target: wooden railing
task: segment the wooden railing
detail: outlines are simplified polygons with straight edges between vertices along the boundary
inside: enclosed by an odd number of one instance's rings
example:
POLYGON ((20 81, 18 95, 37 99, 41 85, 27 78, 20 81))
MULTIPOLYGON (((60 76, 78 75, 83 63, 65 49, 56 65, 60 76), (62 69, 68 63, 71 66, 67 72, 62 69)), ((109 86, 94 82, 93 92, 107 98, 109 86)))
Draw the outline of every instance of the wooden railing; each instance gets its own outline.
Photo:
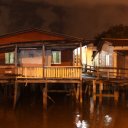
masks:
POLYGON ((128 78, 128 68, 122 68, 108 67, 98 67, 86 65, 85 70, 84 68, 85 73, 87 73, 94 76, 98 78, 103 77, 105 77, 109 79, 110 78, 128 78))
POLYGON ((74 79, 80 79, 80 78, 82 75, 82 68, 81 67, 77 67, 76 65, 76 67, 72 66, 58 66, 60 67, 56 66, 57 67, 50 66, 52 67, 45 67, 44 70, 44 77, 51 78, 62 78, 71 79, 69 78, 74 79))
POLYGON ((8 65, 0 65, 0 77, 3 76, 15 76, 15 66, 11 65, 12 66, 8 65))
POLYGON ((99 78, 100 76, 104 77, 107 77, 108 79, 111 78, 117 78, 121 79, 128 78, 128 68, 122 68, 108 67, 97 67, 96 69, 98 75, 99 73, 99 78))
POLYGON ((40 67, 18 67, 17 70, 17 74, 18 74, 17 78, 38 78, 53 79, 81 79, 82 73, 82 67, 78 66, 45 66, 44 68, 40 67))
POLYGON ((43 68, 41 67, 17 67, 17 75, 18 73, 17 78, 43 78, 43 68))

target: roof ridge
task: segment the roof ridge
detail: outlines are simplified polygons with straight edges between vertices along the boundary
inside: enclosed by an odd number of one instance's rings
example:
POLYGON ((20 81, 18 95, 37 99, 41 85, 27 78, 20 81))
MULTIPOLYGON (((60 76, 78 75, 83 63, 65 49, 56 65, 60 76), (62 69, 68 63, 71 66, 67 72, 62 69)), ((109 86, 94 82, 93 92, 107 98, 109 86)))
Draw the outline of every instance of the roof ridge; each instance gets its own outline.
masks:
POLYGON ((22 29, 18 31, 8 33, 1 35, 0 34, 0 38, 1 38, 14 35, 16 34, 20 34, 21 33, 34 31, 48 34, 50 35, 61 36, 66 38, 69 39, 81 40, 81 41, 85 39, 83 38, 81 38, 73 36, 68 35, 55 32, 43 30, 38 28, 28 28, 26 29, 22 29))

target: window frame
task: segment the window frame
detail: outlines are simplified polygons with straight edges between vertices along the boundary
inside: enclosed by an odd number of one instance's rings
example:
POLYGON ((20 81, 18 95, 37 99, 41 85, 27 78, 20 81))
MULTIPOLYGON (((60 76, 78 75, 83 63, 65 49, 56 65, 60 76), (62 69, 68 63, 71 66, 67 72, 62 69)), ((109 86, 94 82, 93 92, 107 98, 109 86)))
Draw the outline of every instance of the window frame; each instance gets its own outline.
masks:
POLYGON ((6 52, 5 55, 5 64, 14 64, 15 62, 14 56, 14 52, 6 52))
POLYGON ((51 54, 52 58, 51 60, 52 60, 51 64, 61 64, 62 62, 61 51, 59 50, 54 50, 54 52, 53 50, 51 54), (59 52, 59 62, 56 61, 55 63, 53 58, 55 57, 54 56, 53 53, 57 53, 55 52, 59 52))

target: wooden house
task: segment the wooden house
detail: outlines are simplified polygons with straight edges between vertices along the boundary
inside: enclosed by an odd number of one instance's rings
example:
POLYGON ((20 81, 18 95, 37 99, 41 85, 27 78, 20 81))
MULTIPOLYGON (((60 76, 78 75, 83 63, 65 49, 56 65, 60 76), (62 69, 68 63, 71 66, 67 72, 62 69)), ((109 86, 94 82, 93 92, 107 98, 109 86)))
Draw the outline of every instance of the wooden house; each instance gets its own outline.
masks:
MULTIPOLYGON (((2 83, 11 83, 9 82, 15 83, 14 96, 14 107, 15 105, 17 100, 18 86, 19 83, 25 83, 23 84, 34 83, 44 83, 43 88, 43 94, 45 98, 46 99, 43 99, 44 104, 46 104, 47 91, 47 87, 48 83, 70 83, 78 85, 78 89, 79 88, 77 97, 78 99, 81 97, 79 91, 82 87, 82 67, 83 66, 74 64, 73 55, 73 50, 78 47, 80 47, 80 59, 82 55, 82 53, 81 48, 83 44, 83 39, 49 32, 44 31, 36 29, 28 29, 30 30, 25 30, 13 33, 0 36, 0 76, 1 74, 0 81, 2 83)), ((81 100, 82 102, 82 97, 81 100)))
POLYGON ((105 66, 106 68, 107 66, 106 71, 111 73, 107 74, 114 77, 127 77, 128 75, 128 69, 127 71, 128 65, 128 39, 120 39, 108 38, 104 38, 97 46, 98 51, 97 52, 94 56, 93 61, 94 66, 103 67, 104 67, 104 72, 105 70, 105 66), (108 69, 109 67, 109 71, 108 69))

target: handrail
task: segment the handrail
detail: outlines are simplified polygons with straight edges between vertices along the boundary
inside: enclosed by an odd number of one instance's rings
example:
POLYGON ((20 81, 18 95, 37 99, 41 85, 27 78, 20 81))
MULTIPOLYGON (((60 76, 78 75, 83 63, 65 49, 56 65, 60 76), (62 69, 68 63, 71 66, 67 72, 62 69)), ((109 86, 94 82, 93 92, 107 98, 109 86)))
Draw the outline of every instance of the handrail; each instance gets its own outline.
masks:
POLYGON ((109 78, 113 77, 118 78, 116 77, 124 78, 128 78, 128 68, 124 68, 110 67, 103 67, 99 66, 98 68, 98 66, 94 66, 86 65, 85 71, 87 71, 84 73, 89 73, 94 75, 98 78, 103 77, 105 77, 109 79, 109 78))

